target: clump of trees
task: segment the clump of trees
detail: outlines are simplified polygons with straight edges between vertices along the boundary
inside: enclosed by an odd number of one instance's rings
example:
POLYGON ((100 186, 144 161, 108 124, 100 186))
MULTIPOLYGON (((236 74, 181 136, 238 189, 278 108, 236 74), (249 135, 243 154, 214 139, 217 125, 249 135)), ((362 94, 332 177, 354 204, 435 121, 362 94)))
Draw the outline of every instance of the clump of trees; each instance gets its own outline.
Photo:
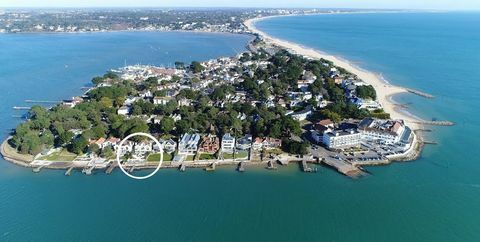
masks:
POLYGON ((377 96, 376 92, 373 86, 369 85, 367 86, 358 86, 356 89, 356 95, 361 98, 363 99, 367 99, 376 100, 377 96))

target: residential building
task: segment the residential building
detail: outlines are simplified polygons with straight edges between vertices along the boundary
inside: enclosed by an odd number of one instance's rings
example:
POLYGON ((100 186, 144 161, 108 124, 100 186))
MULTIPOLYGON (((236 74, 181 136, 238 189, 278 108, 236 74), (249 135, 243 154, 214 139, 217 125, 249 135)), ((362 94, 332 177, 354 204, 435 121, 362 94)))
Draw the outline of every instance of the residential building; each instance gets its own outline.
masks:
POLYGON ((183 155, 193 155, 197 152, 198 148, 198 145, 200 141, 200 135, 198 134, 191 134, 187 133, 181 136, 178 146, 178 154, 183 155))
POLYGON ((262 147, 265 149, 271 149, 280 148, 282 144, 282 143, 281 139, 279 139, 267 137, 268 138, 263 139, 262 143, 262 147))
POLYGON ((214 154, 219 150, 220 146, 220 142, 219 138, 215 135, 212 135, 210 134, 203 137, 202 140, 199 150, 199 152, 204 153, 210 154, 214 154))
POLYGON ((153 102, 156 105, 165 105, 170 101, 174 99, 171 97, 154 97, 153 102))
POLYGON ((150 139, 149 141, 143 141, 135 144, 134 149, 135 154, 138 155, 143 155, 149 152, 152 152, 153 150, 153 143, 150 139))
POLYGON ((252 146, 252 136, 250 135, 245 135, 245 136, 237 140, 236 145, 236 149, 239 150, 247 150, 251 148, 252 146))
POLYGON ((222 143, 221 148, 222 148, 222 152, 227 153, 233 153, 235 148, 235 137, 231 136, 231 134, 227 133, 223 135, 222 139, 222 143))
POLYGON ((253 142, 252 145, 253 150, 261 150, 263 147, 263 139, 258 137, 256 137, 253 142))
POLYGON ((117 112, 118 115, 122 115, 126 116, 129 115, 130 111, 130 107, 126 106, 123 106, 119 108, 117 112))
POLYGON ((302 121, 308 118, 312 113, 312 108, 313 107, 309 106, 304 109, 304 110, 292 113, 291 116, 294 119, 298 121, 302 121))

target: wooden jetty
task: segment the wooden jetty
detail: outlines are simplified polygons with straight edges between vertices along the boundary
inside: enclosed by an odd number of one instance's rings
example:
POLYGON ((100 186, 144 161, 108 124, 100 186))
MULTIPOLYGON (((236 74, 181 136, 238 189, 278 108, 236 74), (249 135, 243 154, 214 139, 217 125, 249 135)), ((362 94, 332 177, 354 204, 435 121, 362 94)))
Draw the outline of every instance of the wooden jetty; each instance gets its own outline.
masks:
POLYGON ((87 175, 91 175, 93 170, 95 167, 95 165, 93 165, 89 167, 88 166, 83 169, 82 172, 83 173, 87 175))
POLYGON ((238 165, 237 170, 240 172, 244 172, 245 171, 245 167, 244 162, 240 162, 238 165))
POLYGON ((181 172, 185 172, 186 170, 186 165, 183 163, 182 163, 179 168, 179 169, 181 172))
POLYGON ((135 166, 131 166, 128 172, 131 174, 133 173, 136 167, 135 166))
POLYGON ((278 168, 274 165, 274 161, 272 160, 271 160, 268 162, 267 169, 271 170, 275 170, 278 168))
POLYGON ((213 163, 209 166, 205 168, 205 171, 215 171, 216 167, 216 163, 215 162, 213 163))
POLYGON ((117 167, 117 163, 115 161, 111 163, 106 170, 106 174, 111 174, 116 167, 117 167))
POLYGON ((74 166, 72 166, 68 168, 65 173, 65 176, 70 176, 74 168, 74 166))
POLYGON ((35 173, 39 173, 40 172, 43 167, 44 169, 44 166, 40 166, 33 168, 32 172, 33 171, 35 173))
POLYGON ((424 97, 429 99, 433 99, 434 97, 433 95, 420 91, 413 89, 409 89, 407 88, 406 90, 411 93, 414 94, 418 95, 419 96, 424 97))
POLYGON ((308 173, 316 172, 317 170, 316 168, 312 168, 308 166, 306 159, 302 159, 301 164, 302 171, 308 173))

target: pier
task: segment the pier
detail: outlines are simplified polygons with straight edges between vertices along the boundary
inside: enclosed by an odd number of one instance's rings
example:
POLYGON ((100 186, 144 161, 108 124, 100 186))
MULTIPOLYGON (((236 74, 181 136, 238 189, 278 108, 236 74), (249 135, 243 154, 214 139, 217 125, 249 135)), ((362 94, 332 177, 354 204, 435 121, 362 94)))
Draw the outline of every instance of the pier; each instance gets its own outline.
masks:
POLYGON ((244 172, 245 171, 245 167, 244 162, 240 162, 238 165, 237 170, 240 172, 244 172))
POLYGON ((35 173, 39 173, 40 172, 43 167, 44 169, 44 166, 39 166, 34 168, 33 169, 34 174, 35 173))
POLYGON ((301 163, 301 167, 303 172, 310 173, 317 172, 317 169, 316 168, 312 168, 308 166, 306 159, 302 159, 301 163))
POLYGON ((40 100, 25 100, 26 103, 30 103, 45 104, 55 104, 60 103, 60 101, 56 101, 40 100))
POLYGON ((91 175, 93 170, 95 167, 95 165, 93 165, 89 167, 88 166, 83 169, 82 172, 83 173, 87 175, 91 175))
POLYGON ((365 173, 355 166, 351 165, 351 164, 341 160, 326 158, 328 159, 323 159, 323 162, 327 165, 335 169, 342 174, 354 178, 364 175, 364 174, 365 173))
POLYGON ((116 162, 112 162, 108 168, 106 170, 106 174, 111 174, 116 167, 117 167, 117 163, 116 162))
POLYGON ((72 172, 72 171, 74 168, 74 166, 70 166, 72 167, 69 167, 65 173, 65 176, 70 176, 72 172))
POLYGON ((216 163, 215 162, 213 163, 209 166, 205 168, 205 171, 215 171, 216 167, 216 163))
POLYGON ((448 121, 414 121, 414 123, 426 125, 439 126, 454 126, 455 124, 455 123, 448 121))
POLYGON ((271 160, 268 162, 267 169, 271 170, 275 170, 278 168, 274 165, 274 161, 272 160, 271 160))
POLYGON ((420 91, 413 89, 411 89, 407 88, 406 90, 411 93, 416 95, 430 99, 433 99, 434 97, 433 95, 420 91))
POLYGON ((136 167, 134 166, 132 166, 129 170, 128 172, 131 174, 133 173, 136 167))
POLYGON ((14 106, 13 109, 16 110, 30 110, 31 108, 32 107, 20 106, 14 106))

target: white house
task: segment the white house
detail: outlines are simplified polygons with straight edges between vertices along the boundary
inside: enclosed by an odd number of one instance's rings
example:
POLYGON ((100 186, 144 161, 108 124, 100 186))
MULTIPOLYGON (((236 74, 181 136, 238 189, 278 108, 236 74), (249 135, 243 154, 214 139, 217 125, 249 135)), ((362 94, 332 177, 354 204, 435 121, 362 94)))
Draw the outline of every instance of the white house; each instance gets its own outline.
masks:
POLYGON ((170 97, 154 97, 153 102, 156 105, 165 105, 174 98, 170 97))
POLYGON ((227 153, 232 153, 234 152, 235 144, 235 137, 232 136, 228 133, 223 135, 221 143, 221 148, 222 152, 227 153))
POLYGON ((117 152, 118 149, 120 149, 120 153, 122 156, 126 154, 128 152, 132 152, 134 147, 134 143, 130 141, 125 141, 121 147, 119 144, 118 144, 114 146, 115 151, 117 152))
POLYGON ((200 139, 200 135, 198 134, 191 134, 187 133, 183 135, 182 136, 178 145, 178 154, 181 155, 193 155, 197 152, 200 139))
POLYGON ((312 113, 312 108, 313 107, 309 106, 307 108, 301 111, 293 113, 291 115, 292 118, 298 121, 302 121, 308 118, 312 113))
POLYGON ((119 108, 117 112, 117 114, 121 115, 125 115, 125 116, 129 114, 130 112, 130 107, 126 106, 123 106, 119 108))
POLYGON ((149 152, 152 152, 153 150, 153 145, 152 141, 141 141, 143 142, 136 143, 134 147, 134 151, 136 155, 143 155, 149 152))

